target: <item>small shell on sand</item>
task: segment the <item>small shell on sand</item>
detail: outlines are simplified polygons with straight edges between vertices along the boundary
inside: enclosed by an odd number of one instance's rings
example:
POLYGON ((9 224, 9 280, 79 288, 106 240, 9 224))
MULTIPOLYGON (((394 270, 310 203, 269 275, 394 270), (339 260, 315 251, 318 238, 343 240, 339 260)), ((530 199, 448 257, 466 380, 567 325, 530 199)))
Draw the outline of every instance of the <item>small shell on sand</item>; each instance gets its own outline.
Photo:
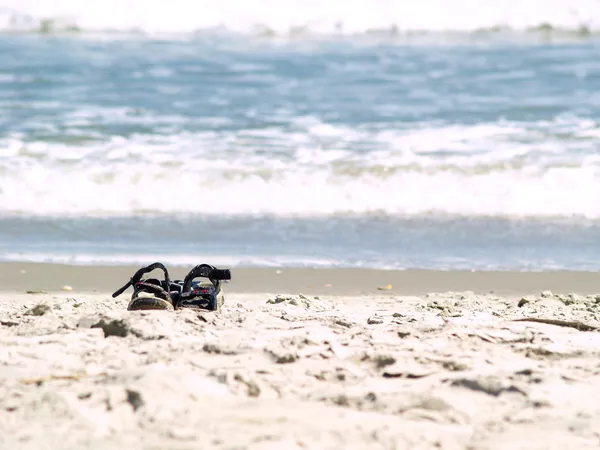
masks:
POLYGON ((62 288, 63 291, 72 291, 73 289, 72 287, 68 285, 64 285, 62 288))

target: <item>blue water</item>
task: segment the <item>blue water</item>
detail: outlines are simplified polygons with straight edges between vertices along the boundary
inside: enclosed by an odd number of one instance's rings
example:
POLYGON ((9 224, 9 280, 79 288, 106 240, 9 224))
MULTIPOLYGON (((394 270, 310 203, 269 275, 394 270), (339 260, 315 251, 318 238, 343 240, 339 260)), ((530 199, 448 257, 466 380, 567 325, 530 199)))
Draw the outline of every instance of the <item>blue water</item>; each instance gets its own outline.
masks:
POLYGON ((209 35, 172 39, 137 36, 0 34, 0 259, 120 264, 164 260, 176 265, 200 262, 261 266, 333 266, 542 270, 559 268, 600 269, 600 41, 593 39, 551 43, 527 40, 463 40, 438 44, 362 38, 282 40, 228 35, 209 35))

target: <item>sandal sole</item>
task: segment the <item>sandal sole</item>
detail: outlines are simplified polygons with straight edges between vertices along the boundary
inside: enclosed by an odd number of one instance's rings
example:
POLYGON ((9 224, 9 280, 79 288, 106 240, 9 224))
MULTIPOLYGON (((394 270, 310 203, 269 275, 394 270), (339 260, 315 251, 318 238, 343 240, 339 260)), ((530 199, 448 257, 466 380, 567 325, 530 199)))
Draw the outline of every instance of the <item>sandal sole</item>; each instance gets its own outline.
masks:
POLYGON ((174 310, 173 305, 169 302, 163 299, 155 297, 137 297, 132 299, 128 305, 127 310, 131 311, 140 310, 174 310))

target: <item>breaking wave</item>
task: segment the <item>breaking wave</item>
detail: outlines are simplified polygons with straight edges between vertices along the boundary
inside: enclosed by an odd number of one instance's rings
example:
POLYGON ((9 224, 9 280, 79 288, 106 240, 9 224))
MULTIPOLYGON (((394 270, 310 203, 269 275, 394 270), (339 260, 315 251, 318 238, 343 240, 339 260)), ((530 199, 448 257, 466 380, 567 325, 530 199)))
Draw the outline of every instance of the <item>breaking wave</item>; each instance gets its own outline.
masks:
POLYGON ((258 130, 184 132, 170 135, 135 135, 82 143, 83 137, 66 136, 63 142, 26 142, 15 137, 0 142, 0 214, 36 215, 119 215, 176 214, 305 216, 326 216, 340 214, 377 214, 406 216, 428 214, 531 217, 566 216, 600 217, 600 158, 594 150, 600 131, 593 121, 576 118, 539 122, 417 127, 404 130, 363 130, 331 125, 309 118, 298 118, 294 129, 269 128, 258 130))

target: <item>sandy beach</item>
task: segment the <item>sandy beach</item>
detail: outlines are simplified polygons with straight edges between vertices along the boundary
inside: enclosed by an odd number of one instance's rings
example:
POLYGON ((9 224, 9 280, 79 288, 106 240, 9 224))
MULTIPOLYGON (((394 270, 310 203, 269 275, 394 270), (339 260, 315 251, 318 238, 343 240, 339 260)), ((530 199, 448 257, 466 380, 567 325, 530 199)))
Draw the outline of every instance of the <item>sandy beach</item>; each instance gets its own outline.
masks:
MULTIPOLYGON (((220 313, 125 311, 131 291, 113 300, 110 294, 130 277, 135 267, 94 267, 12 263, 0 265, 0 341, 1 369, 0 447, 8 449, 107 449, 124 447, 146 449, 580 449, 600 447, 600 407, 595 397, 600 388, 598 303, 600 299, 594 292, 594 273, 574 272, 540 273, 328 270, 304 269, 233 269, 233 281, 226 286, 226 305, 220 313)), ((174 278, 184 273, 186 268, 174 269, 174 278)))

